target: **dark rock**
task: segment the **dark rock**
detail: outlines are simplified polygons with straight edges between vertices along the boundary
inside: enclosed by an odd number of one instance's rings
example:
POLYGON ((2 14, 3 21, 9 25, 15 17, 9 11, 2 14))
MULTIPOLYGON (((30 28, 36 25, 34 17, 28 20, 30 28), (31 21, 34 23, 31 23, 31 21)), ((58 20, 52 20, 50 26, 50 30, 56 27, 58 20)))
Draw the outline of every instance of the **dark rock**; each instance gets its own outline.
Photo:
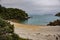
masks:
POLYGON ((25 19, 28 19, 32 17, 30 17, 25 17, 25 19))
POLYGON ((60 26, 60 20, 56 20, 54 22, 50 22, 50 23, 46 25, 50 26, 60 26))
POLYGON ((60 12, 55 15, 56 16, 60 16, 60 12))
POLYGON ((56 37, 56 40, 58 40, 58 37, 56 37))

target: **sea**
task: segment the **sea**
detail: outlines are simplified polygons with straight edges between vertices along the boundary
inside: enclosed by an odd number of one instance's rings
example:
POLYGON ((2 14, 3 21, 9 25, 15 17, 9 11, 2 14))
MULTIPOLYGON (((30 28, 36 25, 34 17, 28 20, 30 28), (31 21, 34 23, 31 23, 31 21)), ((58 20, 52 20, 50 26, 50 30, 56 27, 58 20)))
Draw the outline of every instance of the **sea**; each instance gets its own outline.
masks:
POLYGON ((24 24, 35 25, 46 25, 50 23, 48 22, 52 22, 58 19, 60 19, 60 17, 56 16, 52 14, 46 14, 42 15, 30 15, 28 16, 32 17, 27 20, 20 22, 24 24))

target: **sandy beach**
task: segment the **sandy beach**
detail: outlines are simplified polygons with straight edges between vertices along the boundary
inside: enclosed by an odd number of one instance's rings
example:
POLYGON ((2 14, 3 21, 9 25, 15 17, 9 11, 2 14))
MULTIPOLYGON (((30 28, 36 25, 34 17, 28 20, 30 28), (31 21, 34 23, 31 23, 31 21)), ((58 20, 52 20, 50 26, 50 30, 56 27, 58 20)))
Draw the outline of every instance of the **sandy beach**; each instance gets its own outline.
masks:
POLYGON ((15 29, 15 33, 19 35, 19 36, 23 38, 27 38, 33 40, 60 40, 60 26, 42 26, 30 25, 21 24, 19 23, 11 22, 11 24, 14 24, 15 29))

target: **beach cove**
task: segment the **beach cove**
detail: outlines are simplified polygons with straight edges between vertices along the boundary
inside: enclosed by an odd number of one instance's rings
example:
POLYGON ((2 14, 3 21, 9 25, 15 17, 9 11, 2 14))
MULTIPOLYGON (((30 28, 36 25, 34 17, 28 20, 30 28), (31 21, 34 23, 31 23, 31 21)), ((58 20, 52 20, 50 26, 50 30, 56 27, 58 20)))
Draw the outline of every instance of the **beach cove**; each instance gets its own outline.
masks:
POLYGON ((5 1, 1 0, 0 1, 0 40, 60 40, 60 1, 58 0, 3 0, 5 1))
POLYGON ((42 26, 30 25, 23 24, 19 23, 11 22, 11 24, 14 24, 15 30, 14 28, 16 35, 17 33, 20 37, 24 38, 27 38, 33 40, 60 40, 60 26, 42 26))

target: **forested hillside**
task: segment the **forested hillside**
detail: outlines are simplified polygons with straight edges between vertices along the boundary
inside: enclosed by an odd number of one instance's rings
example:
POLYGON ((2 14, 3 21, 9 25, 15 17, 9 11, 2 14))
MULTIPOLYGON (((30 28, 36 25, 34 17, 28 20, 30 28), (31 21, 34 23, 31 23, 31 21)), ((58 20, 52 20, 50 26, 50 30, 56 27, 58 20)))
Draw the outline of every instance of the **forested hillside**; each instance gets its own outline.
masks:
POLYGON ((22 20, 26 20, 28 18, 28 14, 24 11, 20 9, 14 8, 8 8, 2 7, 0 4, 0 17, 7 20, 12 19, 22 20))

